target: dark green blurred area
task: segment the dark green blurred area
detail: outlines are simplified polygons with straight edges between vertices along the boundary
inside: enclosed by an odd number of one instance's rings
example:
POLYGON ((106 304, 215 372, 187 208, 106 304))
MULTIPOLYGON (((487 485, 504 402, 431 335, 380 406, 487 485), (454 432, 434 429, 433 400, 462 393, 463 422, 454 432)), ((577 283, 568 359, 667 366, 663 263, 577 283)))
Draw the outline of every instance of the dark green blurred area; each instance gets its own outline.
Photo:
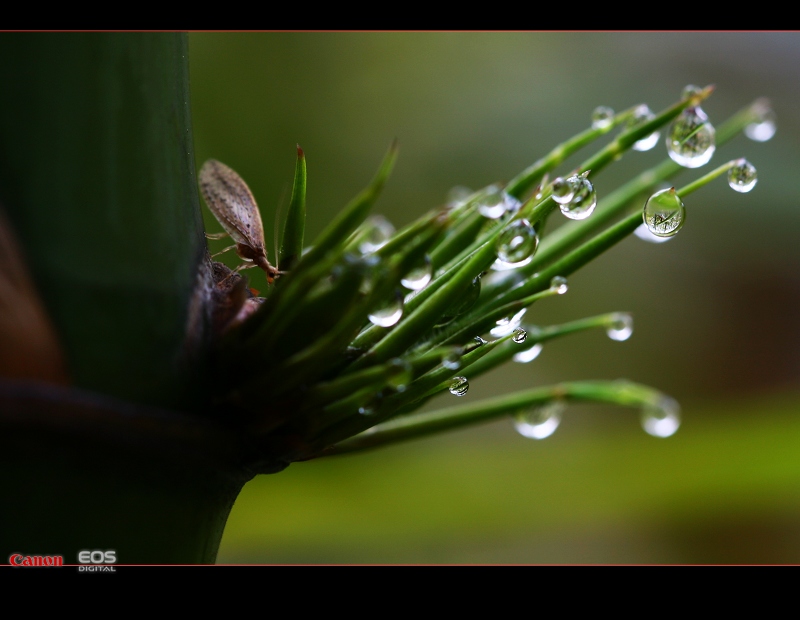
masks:
MULTIPOLYGON (((687 224, 671 242, 655 245, 631 238, 573 276, 567 296, 545 300, 528 311, 529 322, 544 325, 615 310, 633 312, 636 330, 631 340, 617 344, 598 331, 547 344, 539 358, 527 365, 512 364, 472 383, 467 399, 476 400, 524 387, 574 379, 629 379, 657 387, 682 402, 684 424, 672 439, 654 439, 640 430, 636 412, 599 407, 570 408, 556 435, 542 442, 521 439, 506 422, 363 455, 294 465, 285 472, 249 483, 236 506, 220 552, 222 562, 800 562, 800 459, 800 388, 800 259, 797 167, 800 162, 799 81, 791 79, 800 60, 799 33, 191 33, 190 66, 197 166, 211 156, 235 168, 249 184, 261 207, 270 247, 275 211, 289 199, 297 142, 305 149, 308 165, 308 241, 368 181, 393 137, 400 141, 400 159, 376 210, 400 226, 442 202, 453 185, 475 188, 510 178, 561 141, 586 128, 597 104, 620 110, 644 101, 657 111, 675 102, 685 84, 716 84, 716 92, 703 107, 715 124, 759 97, 769 97, 777 116, 778 133, 769 143, 755 143, 741 136, 720 148, 706 168, 681 173, 675 184, 687 183, 727 159, 745 156, 758 168, 759 182, 751 194, 735 194, 721 178, 686 199, 687 224)), ((630 154, 593 179, 600 197, 666 156, 663 139, 652 152, 630 154)), ((593 151, 588 150, 564 165, 563 173, 593 151)), ((253 287, 264 288, 263 277, 250 271, 253 287)), ((207 230, 220 230, 206 210, 207 230)))

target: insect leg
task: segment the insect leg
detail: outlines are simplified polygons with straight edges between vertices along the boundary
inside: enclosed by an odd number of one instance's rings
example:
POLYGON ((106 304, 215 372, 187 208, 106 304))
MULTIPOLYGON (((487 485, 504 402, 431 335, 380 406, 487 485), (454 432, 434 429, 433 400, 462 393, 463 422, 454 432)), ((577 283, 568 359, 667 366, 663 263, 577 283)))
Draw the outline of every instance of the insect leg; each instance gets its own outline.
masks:
POLYGON ((222 232, 218 233, 205 233, 205 237, 210 240, 218 240, 226 237, 229 234, 226 232, 222 232))
POLYGON ((257 267, 257 265, 253 263, 242 263, 232 271, 237 273, 242 270, 257 267))
POLYGON ((219 255, 236 248, 237 247, 236 245, 232 245, 210 256, 212 257, 212 258, 219 255))

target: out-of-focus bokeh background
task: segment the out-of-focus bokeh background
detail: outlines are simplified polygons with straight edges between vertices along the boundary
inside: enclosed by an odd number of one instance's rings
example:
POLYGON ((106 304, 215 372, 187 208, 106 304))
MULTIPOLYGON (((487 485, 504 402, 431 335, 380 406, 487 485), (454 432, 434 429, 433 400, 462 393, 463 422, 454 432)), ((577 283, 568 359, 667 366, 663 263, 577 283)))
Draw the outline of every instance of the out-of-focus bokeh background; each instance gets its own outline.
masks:
MULTIPOLYGON (((778 120, 774 139, 760 144, 741 136, 720 148, 706 167, 682 172, 675 184, 684 184, 730 158, 745 156, 758 168, 759 182, 750 194, 736 194, 721 178, 686 199, 687 223, 669 243, 651 244, 632 237, 572 277, 568 295, 542 301, 529 312, 529 322, 544 325, 614 310, 633 312, 636 332, 626 343, 611 342, 600 330, 554 341, 530 365, 513 364, 472 382, 464 402, 561 380, 625 378, 657 387, 681 401, 684 423, 674 436, 661 440, 643 433, 634 410, 594 406, 571 406, 554 436, 542 441, 521 438, 508 420, 360 455, 295 464, 280 474, 260 477, 248 484, 233 510, 218 561, 232 563, 429 563, 800 562, 800 210, 797 171, 800 167, 800 81, 790 78, 800 65, 800 33, 194 33, 190 35, 190 65, 197 165, 213 156, 236 169, 253 188, 271 238, 275 210, 288 200, 297 142, 305 149, 308 165, 309 240, 370 179, 392 138, 400 140, 400 161, 376 209, 400 227, 444 200, 452 186, 477 188, 510 178, 558 143, 589 126, 592 109, 601 104, 620 110, 644 101, 657 111, 675 102, 686 84, 716 85, 716 93, 702 106, 716 124, 757 98, 770 98, 778 120)), ((667 156, 663 141, 649 153, 630 153, 593 180, 600 196, 667 156)), ((564 166, 563 172, 589 155, 582 153, 564 166)), ((206 211, 207 230, 220 230, 206 211)), ((455 397, 446 395, 433 405, 452 404, 455 397)), ((252 270, 253 287, 264 286, 252 270)))

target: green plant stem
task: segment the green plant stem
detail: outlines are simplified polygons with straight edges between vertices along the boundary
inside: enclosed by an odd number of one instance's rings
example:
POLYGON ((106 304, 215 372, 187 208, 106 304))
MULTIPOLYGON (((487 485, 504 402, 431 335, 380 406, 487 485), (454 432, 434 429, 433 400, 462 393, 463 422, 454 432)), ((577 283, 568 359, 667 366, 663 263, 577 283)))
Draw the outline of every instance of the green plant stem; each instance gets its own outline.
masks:
MULTIPOLYGON (((453 260, 463 257, 470 257, 457 273, 442 281, 441 285, 414 308, 407 308, 403 319, 394 329, 383 336, 374 331, 362 334, 358 344, 367 343, 372 345, 369 354, 354 362, 353 369, 359 369, 370 363, 380 363, 410 347, 430 329, 475 277, 489 268, 496 258, 495 242, 498 236, 508 222, 495 226, 491 233, 483 236, 453 260)), ((652 120, 623 133, 580 167, 581 172, 589 170, 598 171, 616 159, 636 142, 670 121, 691 104, 695 105, 711 94, 714 88, 708 87, 693 97, 679 102, 662 112, 652 120)), ((544 219, 556 207, 547 190, 539 200, 528 200, 509 221, 525 218, 533 225, 544 219)), ((586 133, 574 142, 583 144, 588 138, 586 133)), ((533 178, 529 173, 523 177, 529 180, 533 178)), ((558 156, 551 153, 555 161, 558 156)))
MULTIPOLYGON (((520 278, 526 278, 541 270, 544 266, 627 210, 635 198, 676 173, 686 169, 667 157, 663 162, 641 173, 636 177, 616 190, 600 201, 596 210, 589 219, 578 222, 567 222, 550 233, 543 239, 536 255, 529 264, 516 270, 520 278)), ((720 125, 716 132, 716 141, 718 145, 725 143, 740 133, 750 123, 755 121, 767 105, 765 100, 759 99, 735 114, 720 125)), ((481 298, 496 306, 504 302, 498 296, 513 285, 509 279, 494 286, 486 286, 481 298)), ((476 311, 482 308, 483 304, 479 301, 476 311)))
MULTIPOLYGON (((585 318, 557 325, 540 328, 522 326, 528 333, 523 349, 527 349, 534 345, 571 334, 598 328, 607 328, 619 313, 609 313, 585 318)), ((483 374, 511 360, 520 350, 520 345, 506 342, 503 346, 499 347, 473 365, 470 370, 470 376, 474 378, 483 374)))
POLYGON ((726 172, 735 166, 737 160, 731 160, 696 180, 683 187, 681 190, 676 192, 679 196, 683 197, 692 193, 726 172))
POLYGON ((506 192, 520 200, 529 191, 543 178, 544 174, 553 169, 574 153, 628 120, 639 106, 635 106, 614 116, 614 120, 606 127, 600 128, 590 128, 564 142, 522 172, 506 185, 506 192))
POLYGON ((563 383, 551 386, 537 388, 464 406, 458 406, 433 412, 401 417, 372 428, 367 432, 339 442, 320 455, 325 456, 344 454, 396 443, 502 417, 556 400, 598 402, 629 406, 655 405, 664 395, 648 386, 627 382, 584 381, 563 383))

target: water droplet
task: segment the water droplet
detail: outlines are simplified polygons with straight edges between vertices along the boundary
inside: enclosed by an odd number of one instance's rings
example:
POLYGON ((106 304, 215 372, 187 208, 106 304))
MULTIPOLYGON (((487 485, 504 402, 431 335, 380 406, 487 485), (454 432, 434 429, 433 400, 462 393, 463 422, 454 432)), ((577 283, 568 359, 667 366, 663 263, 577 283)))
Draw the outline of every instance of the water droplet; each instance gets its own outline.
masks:
POLYGON ((487 344, 487 341, 481 337, 477 335, 474 339, 475 343, 479 346, 483 346, 483 345, 487 344))
MULTIPOLYGON (((655 118, 655 115, 645 103, 637 107, 627 124, 627 130, 651 120, 655 118)), ((660 136, 660 131, 656 131, 635 142, 632 146, 633 149, 641 152, 648 151, 655 147, 660 136)))
POLYGON ((431 281, 432 275, 432 266, 430 257, 426 255, 423 264, 413 269, 405 275, 405 277, 401 279, 401 284, 405 287, 412 290, 422 290, 431 281))
POLYGON ((612 108, 605 106, 598 106, 593 110, 591 117, 593 129, 604 129, 608 127, 613 123, 614 117, 614 111, 612 108))
POLYGON ((520 363, 528 363, 534 360, 541 352, 543 348, 543 343, 536 343, 531 347, 525 350, 515 354, 513 357, 513 361, 520 363))
POLYGON ((371 416, 376 412, 384 396, 383 391, 378 391, 377 393, 367 399, 358 409, 358 413, 364 416, 371 416))
POLYGON ((505 194, 506 207, 506 211, 512 215, 517 213, 520 209, 523 203, 509 194, 505 194))
POLYGON ((448 206, 453 207, 460 206, 466 202, 469 197, 473 194, 472 190, 464 186, 455 186, 449 190, 446 198, 448 206))
POLYGON ((450 370, 456 370, 461 367, 461 360, 463 353, 463 349, 460 347, 456 347, 451 352, 447 353, 442 356, 442 366, 450 370))
POLYGON ((492 219, 497 219, 503 216, 507 211, 516 212, 521 205, 520 201, 514 198, 495 185, 488 187, 486 192, 479 201, 478 211, 485 217, 492 219))
POLYGON ((664 396, 654 405, 647 405, 643 407, 641 414, 641 423, 644 430, 649 434, 656 437, 668 437, 674 434, 678 429, 680 425, 680 407, 678 403, 670 397, 664 396))
POLYGON ((750 191, 755 185, 757 181, 757 173, 755 168, 750 162, 745 159, 739 159, 733 167, 727 172, 728 182, 731 188, 738 192, 745 193, 750 191))
POLYGON ((655 193, 647 201, 643 210, 643 220, 652 234, 659 237, 669 237, 675 235, 685 222, 685 205, 672 187, 655 193))
POLYGON ((411 364, 405 360, 398 358, 396 358, 390 362, 392 367, 391 374, 387 382, 387 385, 396 391, 401 392, 405 391, 407 386, 413 380, 413 370, 411 364))
POLYGON ((667 150, 671 159, 682 166, 689 168, 697 168, 707 163, 711 158, 715 150, 715 130, 704 111, 699 106, 685 109, 671 124, 667 136, 667 150))
POLYGON ((368 315, 369 320, 377 326, 384 327, 389 327, 394 325, 402 318, 404 304, 402 296, 395 296, 389 304, 379 309, 374 311, 368 315))
POLYGON ((535 201, 541 200, 543 196, 544 188, 549 182, 549 173, 545 173, 545 174, 538 186, 535 189, 532 196, 535 201))
POLYGON ((514 331, 514 335, 512 338, 513 342, 520 344, 524 342, 527 338, 527 333, 524 329, 518 328, 514 331))
POLYGON ((539 238, 535 230, 526 219, 521 219, 513 222, 504 230, 500 234, 497 239, 497 255, 500 268, 496 270, 501 270, 523 266, 530 262, 538 246, 539 238))
POLYGON ((759 115, 758 120, 746 126, 744 130, 745 135, 752 140, 760 142, 764 142, 770 140, 776 132, 775 114, 769 107, 764 106, 759 115))
POLYGON ((699 95, 703 90, 699 87, 692 84, 688 84, 683 88, 681 98, 683 99, 687 99, 693 96, 699 95))
POLYGON ((558 176, 552 183, 552 197, 554 201, 560 205, 565 204, 571 200, 574 194, 575 188, 573 184, 567 179, 558 176))
POLYGON ((462 376, 457 376, 459 377, 454 377, 449 387, 450 393, 456 396, 464 396, 467 392, 469 388, 469 383, 467 379, 462 376))
POLYGON ((562 415, 567 406, 561 401, 555 400, 540 406, 524 411, 517 413, 514 417, 514 424, 515 428, 519 434, 525 437, 535 439, 543 439, 553 434, 560 424, 562 415))
POLYGON ((387 243, 395 231, 394 227, 389 220, 382 216, 378 215, 370 217, 368 223, 370 227, 365 239, 359 244, 359 251, 363 254, 373 253, 387 243))
POLYGON ((528 309, 524 308, 511 317, 506 317, 496 321, 496 326, 489 331, 490 335, 496 338, 500 338, 508 335, 514 332, 518 328, 527 310, 528 309))
POLYGON ((673 237, 661 237, 657 236, 652 233, 644 222, 634 230, 634 233, 638 238, 651 243, 662 243, 670 240, 673 237))
POLYGON ((551 279, 550 288, 556 290, 557 294, 561 295, 565 294, 568 290, 568 286, 567 279, 562 276, 556 276, 551 279))
POLYGON ((626 313, 615 313, 612 318, 610 323, 606 330, 606 332, 609 338, 616 341, 625 341, 633 334, 633 320, 631 315, 626 313))
POLYGON ((592 183, 588 178, 588 171, 581 175, 571 177, 567 180, 573 185, 573 194, 570 200, 560 205, 560 209, 563 214, 570 219, 577 220, 582 220, 588 218, 594 210, 597 204, 597 195, 592 183))

